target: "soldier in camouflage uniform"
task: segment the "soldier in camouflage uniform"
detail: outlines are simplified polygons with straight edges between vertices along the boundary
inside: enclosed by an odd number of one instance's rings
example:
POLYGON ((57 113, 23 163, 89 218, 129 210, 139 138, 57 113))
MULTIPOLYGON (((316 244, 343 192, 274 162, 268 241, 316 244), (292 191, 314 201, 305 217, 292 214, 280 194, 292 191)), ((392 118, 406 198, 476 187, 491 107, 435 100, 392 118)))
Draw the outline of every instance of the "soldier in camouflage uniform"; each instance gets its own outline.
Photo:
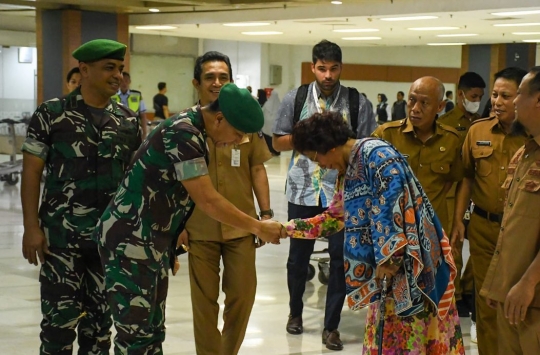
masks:
POLYGON ((96 244, 90 237, 98 220, 117 189, 133 153, 140 146, 141 134, 135 114, 112 101, 110 97, 118 89, 126 46, 118 42, 106 40, 95 40, 85 44, 72 53, 80 62, 79 66, 83 78, 82 85, 65 97, 52 99, 41 104, 32 117, 23 149, 22 200, 24 219, 23 256, 35 266, 40 261, 41 304, 42 312, 40 354, 71 354, 78 329, 79 354, 109 354, 112 321, 104 289, 104 276, 96 244), (47 171, 41 204, 38 211, 41 176, 45 166, 47 171))
POLYGON ((246 230, 269 242, 278 243, 281 235, 285 236, 281 224, 273 221, 259 221, 241 212, 215 190, 208 175, 207 160, 208 154, 206 142, 207 136, 216 144, 231 144, 239 142, 245 133, 258 132, 263 126, 263 116, 260 106, 245 89, 239 89, 233 84, 226 84, 221 89, 217 100, 205 107, 193 107, 164 121, 152 131, 135 156, 133 162, 113 199, 98 223, 93 237, 98 242, 105 272, 105 282, 117 334, 115 341, 115 354, 162 354, 162 343, 165 337, 165 306, 168 284, 168 271, 177 239, 192 211, 195 203, 205 213, 223 223, 246 230))

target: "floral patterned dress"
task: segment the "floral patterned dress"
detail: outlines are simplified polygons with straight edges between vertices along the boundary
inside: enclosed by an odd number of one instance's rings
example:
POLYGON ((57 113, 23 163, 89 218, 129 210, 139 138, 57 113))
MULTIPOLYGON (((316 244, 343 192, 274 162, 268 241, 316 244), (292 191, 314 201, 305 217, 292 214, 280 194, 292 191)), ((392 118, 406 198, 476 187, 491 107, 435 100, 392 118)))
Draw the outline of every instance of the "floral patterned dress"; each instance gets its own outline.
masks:
POLYGON ((456 272, 449 242, 431 205, 420 184, 399 152, 385 141, 367 138, 356 142, 352 150, 347 171, 337 182, 337 192, 331 205, 324 213, 309 219, 295 219, 284 225, 290 237, 312 239, 333 234, 345 227, 344 259, 349 307, 354 310, 368 307, 364 344, 364 354, 378 354, 378 330, 381 287, 379 280, 375 278, 376 267, 386 262, 389 258, 396 259, 402 264, 397 274, 392 278, 387 295, 382 349, 384 354, 464 354, 463 340, 454 298, 454 280, 456 272))

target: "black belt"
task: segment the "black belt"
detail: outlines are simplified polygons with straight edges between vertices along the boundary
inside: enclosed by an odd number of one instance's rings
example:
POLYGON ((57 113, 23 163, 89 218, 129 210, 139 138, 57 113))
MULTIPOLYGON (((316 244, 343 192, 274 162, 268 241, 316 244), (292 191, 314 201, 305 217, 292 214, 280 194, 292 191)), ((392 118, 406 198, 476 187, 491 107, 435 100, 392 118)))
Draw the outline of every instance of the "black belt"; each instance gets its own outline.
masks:
POLYGON ((475 213, 481 217, 493 222, 501 223, 503 215, 501 214, 496 214, 488 212, 480 208, 476 205, 475 204, 473 211, 473 213, 475 213))

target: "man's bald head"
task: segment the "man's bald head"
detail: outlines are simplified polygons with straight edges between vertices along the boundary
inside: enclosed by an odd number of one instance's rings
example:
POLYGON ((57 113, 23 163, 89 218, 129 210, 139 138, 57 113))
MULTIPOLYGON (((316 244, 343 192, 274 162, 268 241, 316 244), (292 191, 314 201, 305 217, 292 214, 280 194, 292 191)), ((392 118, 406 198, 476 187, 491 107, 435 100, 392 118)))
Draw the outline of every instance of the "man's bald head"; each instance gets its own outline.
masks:
POLYGON ((444 99, 445 89, 444 85, 438 78, 430 76, 426 76, 418 79, 411 85, 411 91, 414 88, 420 87, 429 92, 435 95, 435 99, 439 101, 443 101, 444 99))
POLYGON ((437 78, 431 76, 427 76, 417 79, 411 86, 409 92, 409 99, 407 103, 408 111, 408 116, 412 124, 416 127, 422 130, 432 128, 437 114, 445 104, 443 100, 444 98, 445 89, 443 83, 437 78))

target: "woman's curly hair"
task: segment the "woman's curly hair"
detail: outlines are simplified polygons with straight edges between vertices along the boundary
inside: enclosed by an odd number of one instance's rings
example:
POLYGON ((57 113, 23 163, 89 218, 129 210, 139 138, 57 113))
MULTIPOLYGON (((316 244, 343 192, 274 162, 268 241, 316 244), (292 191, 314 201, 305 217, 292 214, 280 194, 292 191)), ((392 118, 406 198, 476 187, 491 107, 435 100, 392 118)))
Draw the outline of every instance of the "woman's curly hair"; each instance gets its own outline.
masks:
POLYGON ((356 137, 348 123, 339 112, 327 111, 323 113, 315 113, 310 117, 300 121, 294 126, 292 136, 292 143, 295 150, 300 152, 313 151, 321 154, 325 154, 332 149, 345 144, 348 139, 356 137))

